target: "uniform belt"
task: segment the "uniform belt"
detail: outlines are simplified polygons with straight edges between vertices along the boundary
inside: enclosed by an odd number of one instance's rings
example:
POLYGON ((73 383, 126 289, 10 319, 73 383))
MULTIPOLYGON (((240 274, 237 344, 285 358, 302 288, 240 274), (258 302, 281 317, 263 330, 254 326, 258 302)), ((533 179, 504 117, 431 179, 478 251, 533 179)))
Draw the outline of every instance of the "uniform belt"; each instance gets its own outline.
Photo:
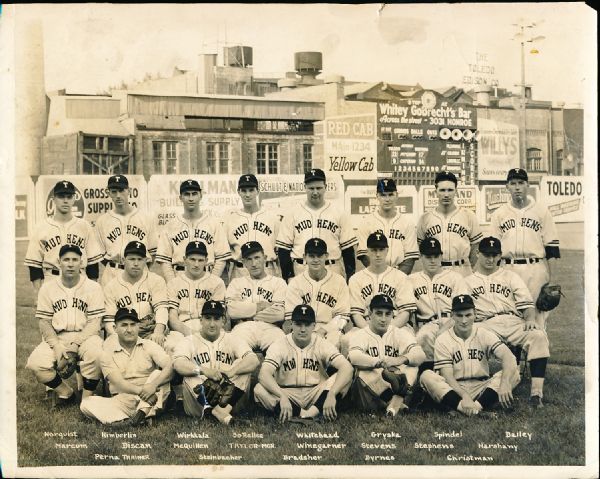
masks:
POLYGON ((541 259, 543 258, 528 258, 508 259, 509 258, 505 259, 504 258, 505 264, 530 264, 537 263, 543 260, 541 259))
POLYGON ((446 312, 442 312, 439 316, 436 314, 430 317, 426 318, 421 318, 417 317, 416 319, 418 323, 425 323, 438 319, 439 317, 446 318, 451 317, 451 313, 446 312))
POLYGON ((450 261, 442 261, 441 264, 443 266, 459 266, 465 264, 465 259, 460 259, 462 260, 450 261))
MULTIPOLYGON (((292 258, 292 262, 293 261, 299 264, 304 264, 304 260, 300 258, 292 258)), ((325 261, 326 266, 327 265, 331 265, 336 263, 336 260, 329 260, 329 259, 325 261)))
MULTIPOLYGON (((235 261, 233 261, 236 267, 240 268, 244 268, 244 264, 242 262, 234 260, 235 261)), ((275 264, 275 260, 269 260, 265 262, 265 265, 270 267, 271 265, 275 264)))
POLYGON ((107 263, 106 264, 114 268, 123 269, 124 269, 124 265, 119 263, 117 263, 113 261, 107 261, 107 263))
POLYGON ((185 270, 185 266, 179 265, 175 265, 174 268, 175 271, 183 271, 185 270))
POLYGON ((56 269, 48 269, 44 271, 47 272, 53 275, 58 276, 60 275, 60 271, 56 269))
POLYGON ((464 378, 458 379, 459 382, 462 381, 476 380, 481 381, 488 380, 491 378, 488 376, 478 376, 480 377, 464 378))

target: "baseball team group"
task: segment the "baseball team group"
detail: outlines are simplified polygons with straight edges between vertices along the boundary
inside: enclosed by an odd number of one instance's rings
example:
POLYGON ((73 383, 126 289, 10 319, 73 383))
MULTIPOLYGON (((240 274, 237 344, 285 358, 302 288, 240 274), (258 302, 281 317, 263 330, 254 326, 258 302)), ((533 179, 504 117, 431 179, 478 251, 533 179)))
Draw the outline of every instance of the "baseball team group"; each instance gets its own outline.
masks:
POLYGON ((435 177, 438 206, 414 221, 397 210, 397 187, 393 178, 380 178, 372 190, 378 201, 378 209, 354 226, 346 212, 326 199, 326 174, 318 168, 305 172, 306 199, 283 213, 259 205, 260 184, 253 174, 242 174, 237 185, 242 207, 220 218, 201 208, 202 188, 193 178, 180 183, 182 210, 159 231, 151 215, 131 205, 128 179, 123 174, 109 177, 107 187, 114 207, 93 225, 72 215, 76 188, 70 181, 59 181, 53 189, 54 214, 37 225, 24 259, 37 296, 35 312, 43 341, 30 353, 26 367, 45 388, 54 408, 77 403, 84 416, 113 427, 134 427, 169 410, 199 418, 213 418, 224 425, 243 421, 242 410, 254 401, 280 421, 307 422, 334 420, 344 407, 381 412, 391 419, 424 406, 469 416, 494 414, 495 409, 514 407, 513 389, 521 382, 519 361, 527 361, 530 385, 529 405, 533 409, 543 408, 543 388, 549 351, 546 323, 549 307, 543 307, 538 298, 551 280, 551 264, 560 257, 559 242, 551 213, 529 195, 527 171, 511 168, 505 183, 511 199, 492 214, 490 236, 484 237, 474 213, 455 204, 457 177, 445 170, 435 177))

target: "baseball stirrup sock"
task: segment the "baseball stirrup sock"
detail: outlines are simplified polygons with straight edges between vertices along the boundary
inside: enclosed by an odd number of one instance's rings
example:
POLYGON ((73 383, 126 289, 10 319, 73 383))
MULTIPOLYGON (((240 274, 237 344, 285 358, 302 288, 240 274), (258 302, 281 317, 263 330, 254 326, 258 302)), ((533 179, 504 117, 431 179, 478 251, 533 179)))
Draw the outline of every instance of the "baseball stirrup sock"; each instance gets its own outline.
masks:
POLYGON ((549 358, 539 358, 530 360, 530 372, 532 378, 544 378, 545 376, 547 362, 549 358))
POLYGON ((496 391, 490 388, 486 388, 477 400, 481 405, 485 409, 491 408, 499 399, 498 395, 496 391))
POLYGON ((58 374, 56 374, 54 378, 50 381, 45 383, 43 383, 47 386, 52 389, 54 389, 60 385, 63 381, 62 380, 58 374))
POLYGON ((235 387, 232 394, 229 404, 233 406, 234 405, 241 399, 244 394, 244 391, 236 387, 235 387))
POLYGON ((91 391, 95 391, 100 380, 96 379, 91 379, 83 377, 83 388, 86 390, 91 391))
POLYGON ((433 370, 434 366, 434 362, 432 361, 425 361, 419 366, 418 373, 419 377, 425 370, 433 370))
POLYGON ((461 400, 461 398, 456 391, 452 390, 445 395, 444 396, 441 401, 441 404, 449 408, 449 409, 456 410, 461 400))
POLYGON ((388 388, 382 393, 378 396, 386 403, 388 403, 392 398, 394 394, 393 393, 392 389, 388 388))

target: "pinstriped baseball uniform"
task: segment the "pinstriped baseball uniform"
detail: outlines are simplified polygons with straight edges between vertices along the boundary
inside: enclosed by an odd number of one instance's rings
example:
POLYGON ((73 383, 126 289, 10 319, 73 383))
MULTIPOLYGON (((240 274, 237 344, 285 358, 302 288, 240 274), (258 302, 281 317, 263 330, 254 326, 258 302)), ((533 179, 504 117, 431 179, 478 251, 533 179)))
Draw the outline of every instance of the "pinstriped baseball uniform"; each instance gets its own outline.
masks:
POLYGON ((361 256, 366 255, 367 251, 366 241, 368 237, 371 233, 378 232, 382 233, 387 237, 389 245, 389 250, 387 258, 387 264, 395 267, 407 259, 418 259, 419 255, 416 237, 416 228, 412 220, 407 216, 399 214, 391 218, 383 218, 377 210, 374 213, 365 217, 360 223, 358 229, 358 245, 357 256, 361 256))
POLYGON ((252 214, 239 210, 231 211, 226 217, 224 226, 229 244, 232 250, 232 258, 236 261, 241 262, 241 246, 245 243, 251 241, 256 241, 261 244, 266 255, 267 261, 273 261, 277 259, 275 252, 275 245, 280 225, 280 221, 279 216, 272 211, 261 208, 260 210, 252 214))

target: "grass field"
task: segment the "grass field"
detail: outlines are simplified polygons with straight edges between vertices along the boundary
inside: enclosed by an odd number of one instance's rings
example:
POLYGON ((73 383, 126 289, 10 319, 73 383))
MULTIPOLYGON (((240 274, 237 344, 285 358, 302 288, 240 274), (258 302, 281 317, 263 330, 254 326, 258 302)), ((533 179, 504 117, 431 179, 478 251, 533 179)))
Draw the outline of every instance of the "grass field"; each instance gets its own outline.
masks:
POLYGON ((279 425, 251 404, 244 415, 252 424, 229 429, 211 421, 199 421, 169 413, 153 424, 133 431, 136 437, 106 437, 116 432, 107 427, 85 420, 75 405, 60 411, 51 410, 44 398, 44 388, 35 382, 31 373, 24 368, 27 357, 40 340, 37 322, 33 316, 33 298, 26 271, 21 262, 25 251, 25 242, 17 242, 17 381, 18 465, 36 467, 54 465, 144 465, 163 464, 186 465, 206 464, 257 465, 263 464, 350 465, 378 464, 387 465, 455 465, 464 464, 511 465, 581 465, 585 463, 584 384, 583 251, 564 251, 554 276, 563 286, 566 296, 550 318, 548 327, 552 355, 548 369, 545 390, 545 408, 533 413, 527 405, 529 381, 525 379, 516 390, 516 408, 510 413, 500 412, 496 418, 474 418, 456 417, 436 412, 418 412, 393 420, 376 415, 342 411, 337 422, 308 427, 295 424, 279 425), (211 455, 227 456, 215 459, 205 459, 211 455), (180 437, 184 433, 191 433, 197 436, 180 437))

